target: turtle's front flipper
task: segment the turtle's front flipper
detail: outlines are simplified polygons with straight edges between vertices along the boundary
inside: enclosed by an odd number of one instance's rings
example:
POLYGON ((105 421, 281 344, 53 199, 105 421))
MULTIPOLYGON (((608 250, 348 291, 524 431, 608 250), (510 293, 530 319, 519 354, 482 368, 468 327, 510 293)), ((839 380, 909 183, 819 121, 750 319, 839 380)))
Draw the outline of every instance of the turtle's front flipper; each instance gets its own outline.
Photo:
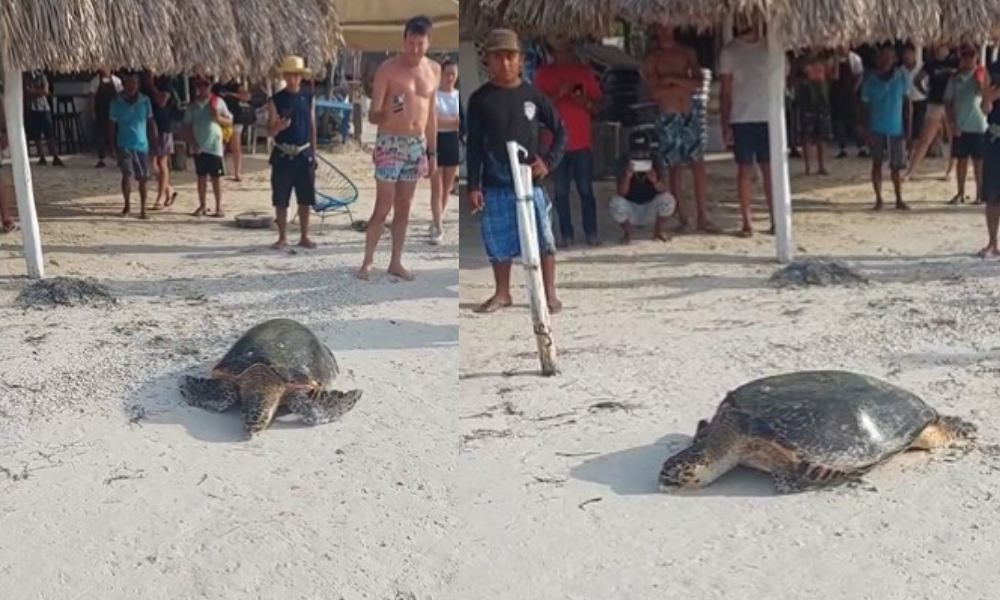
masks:
POLYGON ((184 375, 180 380, 180 392, 189 405, 218 412, 224 412, 239 401, 239 388, 234 382, 209 378, 198 378, 184 375))
POLYGON ((311 425, 325 424, 338 419, 354 407, 362 395, 362 390, 352 390, 345 392, 333 390, 311 393, 306 390, 297 389, 286 392, 283 400, 291 412, 299 415, 306 424, 311 425))

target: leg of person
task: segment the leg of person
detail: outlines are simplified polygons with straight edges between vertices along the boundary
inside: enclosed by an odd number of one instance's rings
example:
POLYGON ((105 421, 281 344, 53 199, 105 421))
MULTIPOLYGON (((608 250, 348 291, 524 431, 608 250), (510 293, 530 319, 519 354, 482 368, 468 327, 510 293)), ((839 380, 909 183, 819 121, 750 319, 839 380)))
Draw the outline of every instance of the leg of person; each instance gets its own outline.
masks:
POLYGON ((773 187, 771 177, 769 130, 766 122, 752 123, 753 130, 754 154, 760 174, 770 221, 768 233, 774 235, 775 229, 773 187))
POLYGON ((670 193, 662 193, 657 195, 649 205, 648 210, 654 223, 653 228, 653 239, 665 242, 671 240, 666 228, 667 222, 677 209, 676 199, 670 193))
POLYGON ((234 175, 233 179, 238 182, 242 181, 242 133, 245 126, 237 124, 233 126, 233 133, 230 142, 230 149, 232 158, 234 175))
POLYGON ((556 245, 551 220, 551 213, 544 190, 540 187, 535 187, 533 196, 538 238, 542 276, 548 308, 551 314, 558 314, 562 309, 562 303, 558 297, 556 287, 556 245))
POLYGON ((298 245, 312 250, 318 246, 309 237, 309 227, 311 212, 316 203, 315 173, 310 157, 303 156, 295 161, 295 171, 294 188, 298 210, 300 229, 300 238, 298 245))
POLYGON ((630 244, 633 230, 632 215, 632 207, 630 202, 623 197, 616 195, 611 198, 609 205, 609 213, 611 218, 622 230, 621 244, 630 244))
POLYGON ((443 221, 443 216, 447 209, 449 197, 449 192, 455 184, 458 172, 458 166, 446 166, 438 169, 442 175, 442 193, 440 210, 441 212, 441 218, 443 221))
POLYGON ((487 188, 483 190, 484 200, 480 231, 485 250, 492 267, 495 283, 495 293, 474 310, 478 313, 492 313, 512 305, 510 282, 513 259, 520 255, 520 241, 517 216, 516 199, 513 189, 503 188, 487 188))
POLYGON ((172 133, 166 135, 166 139, 162 151, 160 172, 162 173, 164 190, 164 208, 169 207, 173 205, 176 199, 177 194, 171 183, 170 172, 171 157, 174 153, 174 138, 172 133))
POLYGON ((367 280, 374 261, 374 253, 378 243, 384 233, 385 221, 393 207, 395 191, 403 165, 399 136, 381 135, 376 138, 375 147, 373 151, 374 175, 376 182, 376 201, 365 231, 365 246, 362 264, 356 274, 359 279, 367 280))
POLYGON ((589 148, 578 151, 572 166, 574 179, 580 200, 583 225, 587 244, 591 246, 601 245, 598 230, 597 209, 596 196, 594 190, 594 164, 593 151, 589 148))
POLYGON ((54 122, 51 111, 41 111, 42 119, 42 124, 49 151, 53 158, 53 166, 60 167, 64 167, 64 164, 59 156, 57 143, 56 142, 54 122))
POLYGON ((998 229, 1000 229, 1000 139, 987 136, 983 146, 983 175, 981 195, 986 206, 985 213, 988 235, 988 244, 977 254, 983 258, 995 258, 1000 257, 1000 248, 998 248, 998 229))
POLYGON ((425 145, 423 140, 419 138, 410 138, 405 153, 405 163, 402 169, 394 192, 393 203, 393 217, 391 227, 391 254, 387 272, 408 282, 413 280, 413 275, 402 265, 402 257, 410 219, 410 211, 417 184, 421 176, 421 163, 425 154, 425 145))
POLYGON ((572 214, 570 202, 571 186, 574 170, 573 165, 577 153, 572 151, 565 154, 554 174, 554 204, 557 212, 560 235, 560 247, 566 248, 573 245, 575 234, 572 219, 572 214))
POLYGON ((733 136, 733 146, 734 158, 737 165, 737 191, 742 223, 742 227, 739 235, 744 238, 753 236, 751 197, 751 186, 752 170, 755 159, 752 136, 752 129, 748 129, 745 123, 732 124, 733 136))
POLYGON ((811 152, 813 145, 813 141, 808 138, 804 138, 802 144, 803 149, 802 154, 804 161, 804 171, 806 175, 810 175, 812 170, 811 152))
POLYGON ((276 152, 272 153, 271 164, 272 205, 275 209, 275 218, 278 229, 278 240, 270 247, 274 249, 284 249, 287 245, 287 235, 288 209, 293 189, 293 180, 290 170, 290 161, 276 152))
POLYGON ((117 159, 120 171, 122 176, 121 181, 121 189, 124 202, 124 206, 121 214, 127 217, 130 213, 131 181, 134 175, 134 169, 133 162, 130 151, 120 147, 117 151, 117 159))
POLYGON ((211 216, 215 218, 223 218, 225 214, 222 207, 223 194, 221 182, 224 169, 224 159, 221 155, 217 157, 210 155, 214 164, 211 167, 209 175, 213 192, 215 203, 215 211, 211 216))
POLYGON ((876 135, 873 134, 870 138, 870 152, 872 164, 870 177, 875 195, 875 201, 874 210, 882 210, 883 206, 882 187, 883 164, 888 148, 887 140, 886 136, 880 134, 876 135))
POLYGON ((890 136, 888 139, 890 168, 894 191, 895 201, 895 208, 898 210, 910 210, 909 205, 904 202, 902 195, 902 176, 906 166, 906 150, 904 138, 901 134, 900 136, 890 136))
POLYGON ((135 165, 135 172, 139 190, 140 198, 140 219, 146 220, 148 218, 147 211, 149 168, 149 160, 148 153, 142 152, 136 152, 132 154, 135 165))
POLYGON ((105 116, 97 116, 95 119, 95 136, 97 151, 98 161, 94 168, 102 168, 106 167, 105 159, 110 152, 109 126, 109 122, 105 116))
POLYGON ((968 137, 963 133, 954 138, 952 146, 952 155, 956 160, 956 194, 948 203, 953 205, 960 203, 964 204, 967 199, 965 191, 965 187, 967 179, 969 159, 968 137))
POLYGON ((677 199, 678 205, 676 213, 678 220, 676 231, 681 232, 687 231, 689 220, 684 205, 682 193, 683 187, 682 167, 678 165, 667 165, 668 185, 671 194, 677 199))
POLYGON ((29 141, 34 142, 39 159, 37 164, 41 166, 47 165, 45 153, 45 147, 43 144, 43 127, 40 116, 42 112, 38 111, 30 110, 27 114, 25 121, 26 134, 29 141))
MULTIPOLYGON (((708 199, 707 168, 705 162, 705 143, 706 139, 702 122, 702 112, 694 111, 688 116, 687 127, 687 149, 685 159, 689 164, 693 179, 693 191, 696 213, 696 229, 704 233, 719 233, 720 231, 710 219, 707 203, 708 199)), ((680 201, 674 196, 675 202, 680 201)))
POLYGON ((4 186, 0 185, 0 228, 0 232, 5 233, 9 233, 18 229, 19 227, 14 218, 8 202, 8 195, 4 186))
POLYGON ((985 141, 985 134, 976 133, 970 134, 969 146, 970 158, 973 168, 976 188, 975 205, 983 204, 981 191, 982 187, 982 164, 983 152, 985 141))
POLYGON ((152 167, 156 174, 157 192, 154 202, 149 210, 156 211, 162 210, 163 206, 163 200, 165 193, 165 187, 164 183, 165 171, 163 163, 163 157, 160 151, 160 148, 156 148, 151 154, 152 162, 152 167))
POLYGON ((431 190, 431 209, 432 221, 429 227, 428 232, 429 240, 431 244, 436 244, 440 242, 440 237, 444 197, 448 194, 444 188, 444 178, 443 169, 439 166, 437 170, 430 176, 431 190))
POLYGON ((203 152, 196 155, 194 159, 197 181, 197 192, 199 204, 198 208, 190 216, 198 217, 207 215, 207 191, 208 179, 212 172, 212 165, 208 154, 203 152))

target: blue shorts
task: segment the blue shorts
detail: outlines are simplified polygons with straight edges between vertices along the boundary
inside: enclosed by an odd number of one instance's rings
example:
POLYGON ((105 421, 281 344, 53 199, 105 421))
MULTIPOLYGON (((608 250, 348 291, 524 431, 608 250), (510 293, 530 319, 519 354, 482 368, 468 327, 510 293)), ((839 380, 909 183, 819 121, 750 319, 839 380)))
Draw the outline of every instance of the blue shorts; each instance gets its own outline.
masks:
POLYGON ((766 164, 770 163, 769 131, 767 122, 754 122, 750 123, 735 123, 731 124, 733 134, 734 156, 736 163, 743 166, 758 164, 766 164))
MULTIPOLYGON (((510 261, 521 254, 519 230, 517 217, 516 194, 512 188, 485 188, 483 192, 485 204, 482 215, 481 226, 482 237, 489 260, 494 263, 510 261)), ((540 254, 554 254, 556 248, 550 215, 551 211, 543 189, 535 186, 533 196, 540 254)))

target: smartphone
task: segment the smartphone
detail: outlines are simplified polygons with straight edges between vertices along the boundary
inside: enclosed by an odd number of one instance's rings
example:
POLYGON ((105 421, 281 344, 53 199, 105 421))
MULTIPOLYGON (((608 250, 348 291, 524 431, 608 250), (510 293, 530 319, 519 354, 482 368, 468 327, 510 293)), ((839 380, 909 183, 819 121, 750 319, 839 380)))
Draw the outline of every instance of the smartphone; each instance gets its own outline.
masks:
POLYGON ((633 172, 638 173, 644 173, 648 172, 652 170, 652 160, 631 160, 631 164, 633 172))
POLYGON ((575 88, 574 90, 574 94, 581 95, 584 93, 584 88, 582 84, 578 84, 575 88))
POLYGON ((405 94, 400 92, 392 97, 393 108, 393 112, 402 112, 404 108, 405 94))

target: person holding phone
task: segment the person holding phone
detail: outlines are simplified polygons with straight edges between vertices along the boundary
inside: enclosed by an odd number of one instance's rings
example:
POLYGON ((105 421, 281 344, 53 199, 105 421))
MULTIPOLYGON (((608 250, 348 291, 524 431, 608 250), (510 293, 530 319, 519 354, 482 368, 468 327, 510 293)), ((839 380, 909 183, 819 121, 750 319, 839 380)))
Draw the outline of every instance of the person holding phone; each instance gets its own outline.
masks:
POLYGON ((576 241, 570 202, 571 185, 575 184, 580 199, 584 232, 587 245, 599 245, 596 199, 593 186, 594 170, 592 131, 592 120, 601 98, 601 90, 594 71, 578 58, 570 41, 564 38, 557 38, 550 46, 554 62, 539 68, 535 74, 535 85, 554 103, 567 132, 566 153, 554 174, 555 180, 554 202, 558 216, 561 243, 562 247, 569 247, 576 241))
POLYGON ((275 210, 279 236, 271 248, 282 249, 287 246, 287 214, 293 190, 296 198, 300 231, 299 247, 314 249, 317 245, 309 238, 309 224, 310 212, 316 201, 315 179, 317 138, 314 97, 301 86, 303 78, 312 74, 312 70, 306 67, 304 59, 298 56, 287 56, 278 69, 286 85, 268 100, 268 132, 274 139, 274 145, 269 161, 271 169, 272 203, 275 210))
POLYGON ((627 244, 631 242, 633 230, 637 226, 654 225, 653 239, 665 242, 671 239, 666 229, 666 221, 675 214, 677 206, 676 200, 669 190, 668 178, 664 176, 664 166, 651 152, 651 140, 648 133, 642 130, 631 133, 629 141, 629 153, 620 166, 617 187, 617 195, 610 200, 610 213, 612 220, 622 228, 621 244, 627 244))
POLYGON ((410 211, 417 183, 421 177, 433 177, 437 169, 438 115, 436 98, 441 78, 441 65, 426 56, 430 43, 432 24, 427 16, 418 16, 409 20, 404 27, 401 51, 381 64, 375 74, 368 121, 378 127, 373 155, 374 173, 376 184, 376 202, 366 227, 364 256, 356 277, 368 281, 374 261, 374 253, 382 236, 388 214, 394 212, 391 227, 391 252, 387 273, 404 281, 411 281, 415 276, 401 263, 410 217, 410 211))

